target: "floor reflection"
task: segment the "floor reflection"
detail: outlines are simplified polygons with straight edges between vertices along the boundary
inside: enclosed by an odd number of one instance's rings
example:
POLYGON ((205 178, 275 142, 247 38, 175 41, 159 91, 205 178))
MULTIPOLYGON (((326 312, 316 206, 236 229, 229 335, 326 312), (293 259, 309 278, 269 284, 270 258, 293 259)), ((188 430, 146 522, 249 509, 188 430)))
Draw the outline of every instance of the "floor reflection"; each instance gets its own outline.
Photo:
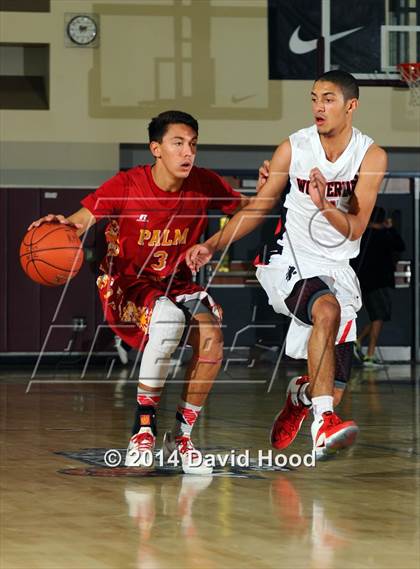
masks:
POLYGON ((206 557, 207 538, 199 534, 194 517, 194 503, 198 496, 206 490, 213 482, 213 476, 193 476, 184 475, 173 481, 160 482, 142 485, 134 484, 126 487, 124 492, 129 514, 139 531, 139 544, 137 558, 137 569, 161 569, 166 566, 170 566, 171 551, 178 556, 179 552, 174 550, 174 531, 177 536, 178 546, 182 546, 184 556, 182 564, 185 568, 207 567, 211 569, 216 566, 206 557), (166 525, 167 520, 171 522, 173 528, 163 536, 161 532, 162 524, 166 525))
POLYGON ((305 496, 299 493, 296 487, 289 478, 282 477, 272 481, 271 487, 271 501, 274 514, 277 518, 281 533, 287 539, 292 539, 294 543, 310 544, 308 554, 308 566, 312 569, 330 569, 337 567, 336 554, 352 543, 352 524, 341 515, 339 508, 331 507, 331 497, 324 501, 320 495, 320 490, 305 488, 305 496))
MULTIPOLYGON (((177 479, 148 481, 144 484, 129 484, 124 491, 129 516, 138 529, 137 569, 160 569, 171 566, 171 558, 182 556, 182 566, 186 568, 220 567, 211 544, 226 537, 234 537, 242 555, 250 560, 257 554, 251 538, 239 531, 237 521, 240 505, 232 502, 235 484, 216 477, 184 476, 177 479), (200 505, 196 500, 213 484, 219 484, 218 490, 213 490, 211 496, 216 492, 223 494, 230 488, 232 497, 224 496, 207 515, 204 510, 209 502, 203 501, 200 505), (203 520, 206 515, 214 517, 210 532, 203 520), (230 505, 226 508, 226 499, 230 505)), ((287 552, 298 552, 305 557, 306 566, 312 569, 332 569, 338 566, 337 553, 342 558, 346 548, 352 544, 354 537, 352 521, 343 517, 343 513, 331 497, 323 497, 322 492, 307 486, 300 492, 298 484, 293 483, 290 476, 280 475, 264 487, 259 506, 263 510, 268 504, 267 521, 272 530, 268 536, 273 555, 273 561, 282 559, 287 552)), ((247 514, 249 523, 253 518, 254 512, 251 507, 247 514)), ((223 556, 223 550, 219 549, 218 554, 223 556)))

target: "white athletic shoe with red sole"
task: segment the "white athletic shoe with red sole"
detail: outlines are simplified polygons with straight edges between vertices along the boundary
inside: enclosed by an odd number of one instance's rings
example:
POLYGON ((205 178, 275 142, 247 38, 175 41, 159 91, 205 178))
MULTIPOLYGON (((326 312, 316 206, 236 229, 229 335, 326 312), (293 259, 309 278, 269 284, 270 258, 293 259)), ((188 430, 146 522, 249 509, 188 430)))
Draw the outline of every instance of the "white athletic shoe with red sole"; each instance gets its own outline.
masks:
POLYGON ((350 446, 355 442, 359 429, 354 421, 343 421, 333 412, 329 411, 323 413, 321 417, 313 422, 311 427, 311 431, 314 445, 315 455, 318 460, 324 458, 350 446))
POLYGON ((150 468, 154 468, 154 450, 156 438, 153 433, 150 427, 142 427, 139 432, 131 437, 128 446, 125 459, 125 466, 129 467, 150 468))
POLYGON ((163 457, 165 461, 169 461, 175 452, 179 459, 183 472, 187 474, 208 475, 212 474, 213 468, 205 462, 203 455, 199 450, 195 448, 190 437, 184 436, 174 437, 171 432, 166 432, 164 436, 162 448, 163 452, 163 457))

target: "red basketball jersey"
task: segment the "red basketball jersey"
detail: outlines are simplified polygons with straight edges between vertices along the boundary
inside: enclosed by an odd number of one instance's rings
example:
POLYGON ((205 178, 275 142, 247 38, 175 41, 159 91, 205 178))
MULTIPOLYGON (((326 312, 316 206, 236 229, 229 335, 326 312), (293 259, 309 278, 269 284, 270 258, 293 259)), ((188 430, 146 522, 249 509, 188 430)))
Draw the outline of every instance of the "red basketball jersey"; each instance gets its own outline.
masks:
POLYGON ((229 215, 240 205, 240 194, 232 189, 222 178, 210 170, 194 167, 178 192, 172 193, 160 189, 154 182, 151 171, 151 165, 136 167, 125 172, 121 172, 106 182, 97 190, 82 200, 82 205, 91 211, 97 220, 106 216, 112 218, 106 230, 108 249, 108 266, 104 269, 113 273, 135 278, 141 275, 153 275, 162 279, 180 270, 184 273, 186 266, 184 262, 186 249, 197 243, 207 224, 207 212, 211 209, 218 209, 229 215), (112 269, 109 265, 112 258, 112 269))

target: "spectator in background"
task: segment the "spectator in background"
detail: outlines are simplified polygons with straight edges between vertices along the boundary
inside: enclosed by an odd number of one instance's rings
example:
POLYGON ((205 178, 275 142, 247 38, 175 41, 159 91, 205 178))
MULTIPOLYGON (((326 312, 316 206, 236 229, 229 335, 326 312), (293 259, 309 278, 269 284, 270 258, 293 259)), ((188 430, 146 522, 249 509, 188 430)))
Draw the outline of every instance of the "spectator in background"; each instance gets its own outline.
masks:
POLYGON ((375 357, 375 350, 384 323, 391 319, 392 304, 390 290, 395 287, 395 267, 398 256, 405 248, 404 242, 393 225, 391 218, 386 218, 385 210, 381 207, 375 206, 372 212, 369 224, 365 233, 362 238, 360 253, 351 263, 359 279, 362 292, 363 303, 368 313, 370 323, 365 325, 355 343, 355 356, 367 367, 377 367, 381 365, 375 357), (368 347, 366 356, 361 352, 364 339, 368 339, 368 347))

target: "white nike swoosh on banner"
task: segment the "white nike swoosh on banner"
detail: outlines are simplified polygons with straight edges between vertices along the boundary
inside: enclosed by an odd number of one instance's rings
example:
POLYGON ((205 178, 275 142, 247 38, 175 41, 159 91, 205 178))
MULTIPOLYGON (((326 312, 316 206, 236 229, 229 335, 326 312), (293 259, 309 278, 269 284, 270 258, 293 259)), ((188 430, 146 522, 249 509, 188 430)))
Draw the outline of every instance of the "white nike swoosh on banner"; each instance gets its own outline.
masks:
MULTIPOLYGON (((311 40, 302 40, 299 36, 299 31, 302 26, 298 26, 291 36, 289 43, 289 47, 292 52, 299 55, 303 54, 308 53, 316 49, 317 45, 317 39, 311 40)), ((363 26, 331 35, 326 37, 325 40, 331 43, 335 41, 353 33, 363 28, 363 26)))

